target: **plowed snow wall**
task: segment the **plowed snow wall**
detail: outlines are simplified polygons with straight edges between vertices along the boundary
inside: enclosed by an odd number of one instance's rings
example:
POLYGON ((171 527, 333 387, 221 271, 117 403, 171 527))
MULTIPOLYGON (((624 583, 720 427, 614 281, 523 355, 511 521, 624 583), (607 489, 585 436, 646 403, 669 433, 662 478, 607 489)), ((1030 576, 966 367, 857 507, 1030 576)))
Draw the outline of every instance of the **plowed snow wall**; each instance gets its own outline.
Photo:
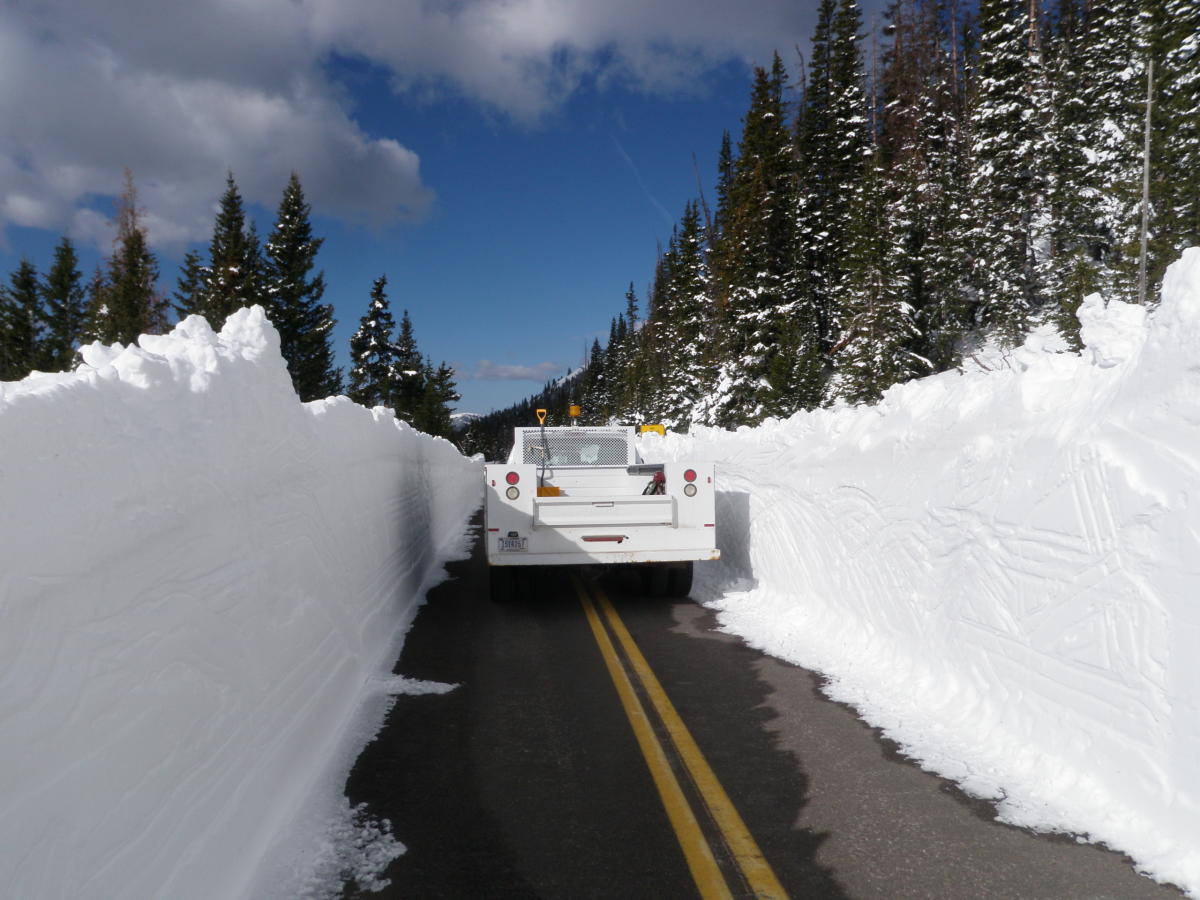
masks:
POLYGON ((196 316, 165 337, 142 337, 139 347, 89 347, 81 371, 0 385, 0 868, 0 895, 7 897, 235 897, 243 891, 264 848, 297 807, 334 745, 364 680, 404 626, 424 587, 480 500, 477 467, 447 442, 416 433, 383 410, 369 411, 340 397, 301 405, 292 390, 273 329, 258 308, 235 313, 218 337, 196 316))
POLYGON ((1082 354, 1052 352, 1044 332, 1011 354, 894 388, 877 407, 820 410, 733 433, 698 428, 691 436, 643 439, 647 456, 714 460, 719 471, 718 539, 725 561, 702 582, 727 627, 767 650, 829 674, 834 695, 855 705, 926 764, 999 803, 1001 815, 1014 822, 1086 834, 1125 850, 1154 875, 1200 890, 1200 436, 1200 250, 1191 250, 1167 274, 1161 306, 1147 318, 1144 308, 1089 297, 1080 312, 1086 348, 1082 354))

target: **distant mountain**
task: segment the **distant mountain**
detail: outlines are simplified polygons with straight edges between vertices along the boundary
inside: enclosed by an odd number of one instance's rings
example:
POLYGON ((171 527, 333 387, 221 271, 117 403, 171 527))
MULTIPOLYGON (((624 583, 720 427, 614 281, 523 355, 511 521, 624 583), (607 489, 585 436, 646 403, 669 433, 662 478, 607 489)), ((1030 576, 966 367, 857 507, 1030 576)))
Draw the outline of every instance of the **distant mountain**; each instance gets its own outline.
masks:
POLYGON ((482 418, 482 415, 470 412, 451 413, 451 429, 453 434, 459 434, 468 428, 473 422, 482 418))

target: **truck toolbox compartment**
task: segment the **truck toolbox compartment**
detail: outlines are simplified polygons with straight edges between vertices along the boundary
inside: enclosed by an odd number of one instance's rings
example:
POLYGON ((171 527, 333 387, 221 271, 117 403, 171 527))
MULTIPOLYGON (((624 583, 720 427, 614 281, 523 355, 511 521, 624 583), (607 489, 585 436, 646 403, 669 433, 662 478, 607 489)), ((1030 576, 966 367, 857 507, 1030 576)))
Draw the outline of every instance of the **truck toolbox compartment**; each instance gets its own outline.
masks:
POLYGON ((643 496, 617 497, 605 499, 582 497, 538 497, 534 503, 534 526, 561 527, 584 526, 649 525, 673 526, 676 522, 675 499, 670 496, 655 495, 643 496))

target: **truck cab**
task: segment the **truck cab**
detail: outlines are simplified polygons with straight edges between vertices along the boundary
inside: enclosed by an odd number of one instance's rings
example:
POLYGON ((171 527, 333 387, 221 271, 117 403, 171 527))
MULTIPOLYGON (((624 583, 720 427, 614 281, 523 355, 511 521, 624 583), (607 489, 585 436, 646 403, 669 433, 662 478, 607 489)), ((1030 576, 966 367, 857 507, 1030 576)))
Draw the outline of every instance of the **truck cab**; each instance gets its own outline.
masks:
POLYGON ((493 593, 499 600, 511 592, 515 574, 527 567, 555 565, 622 564, 639 566, 652 593, 684 596, 690 590, 693 561, 719 559, 715 535, 715 473, 713 463, 689 462, 645 463, 638 454, 635 427, 534 427, 515 428, 513 446, 506 463, 485 466, 485 536, 493 593))

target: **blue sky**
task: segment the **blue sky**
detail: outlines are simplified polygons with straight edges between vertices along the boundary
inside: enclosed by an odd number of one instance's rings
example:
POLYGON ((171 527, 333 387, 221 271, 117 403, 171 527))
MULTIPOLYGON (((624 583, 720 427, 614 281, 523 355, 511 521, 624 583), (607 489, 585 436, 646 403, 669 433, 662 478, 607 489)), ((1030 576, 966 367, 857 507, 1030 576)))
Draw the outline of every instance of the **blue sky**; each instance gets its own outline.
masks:
POLYGON ((205 247, 227 168, 233 171, 262 232, 268 228, 288 171, 295 167, 314 207, 315 229, 326 241, 319 258, 339 323, 333 339, 342 364, 374 279, 384 273, 395 314, 409 308, 421 350, 456 367, 464 411, 484 412, 518 401, 551 377, 578 366, 594 336, 604 340, 630 281, 643 299, 657 249, 698 187, 693 153, 709 200, 722 129, 737 135, 749 96, 751 64, 767 62, 776 46, 792 70, 813 29, 815 3, 613 0, 605 4, 520 0, 424 3, 371 0, 263 0, 250 4, 95 1, 83 6, 64 0, 19 1, 0 9, 0 270, 9 273, 23 254, 42 269, 62 232, 76 238, 89 270, 112 238, 106 218, 124 166, 132 168, 168 292, 186 248, 205 247))

